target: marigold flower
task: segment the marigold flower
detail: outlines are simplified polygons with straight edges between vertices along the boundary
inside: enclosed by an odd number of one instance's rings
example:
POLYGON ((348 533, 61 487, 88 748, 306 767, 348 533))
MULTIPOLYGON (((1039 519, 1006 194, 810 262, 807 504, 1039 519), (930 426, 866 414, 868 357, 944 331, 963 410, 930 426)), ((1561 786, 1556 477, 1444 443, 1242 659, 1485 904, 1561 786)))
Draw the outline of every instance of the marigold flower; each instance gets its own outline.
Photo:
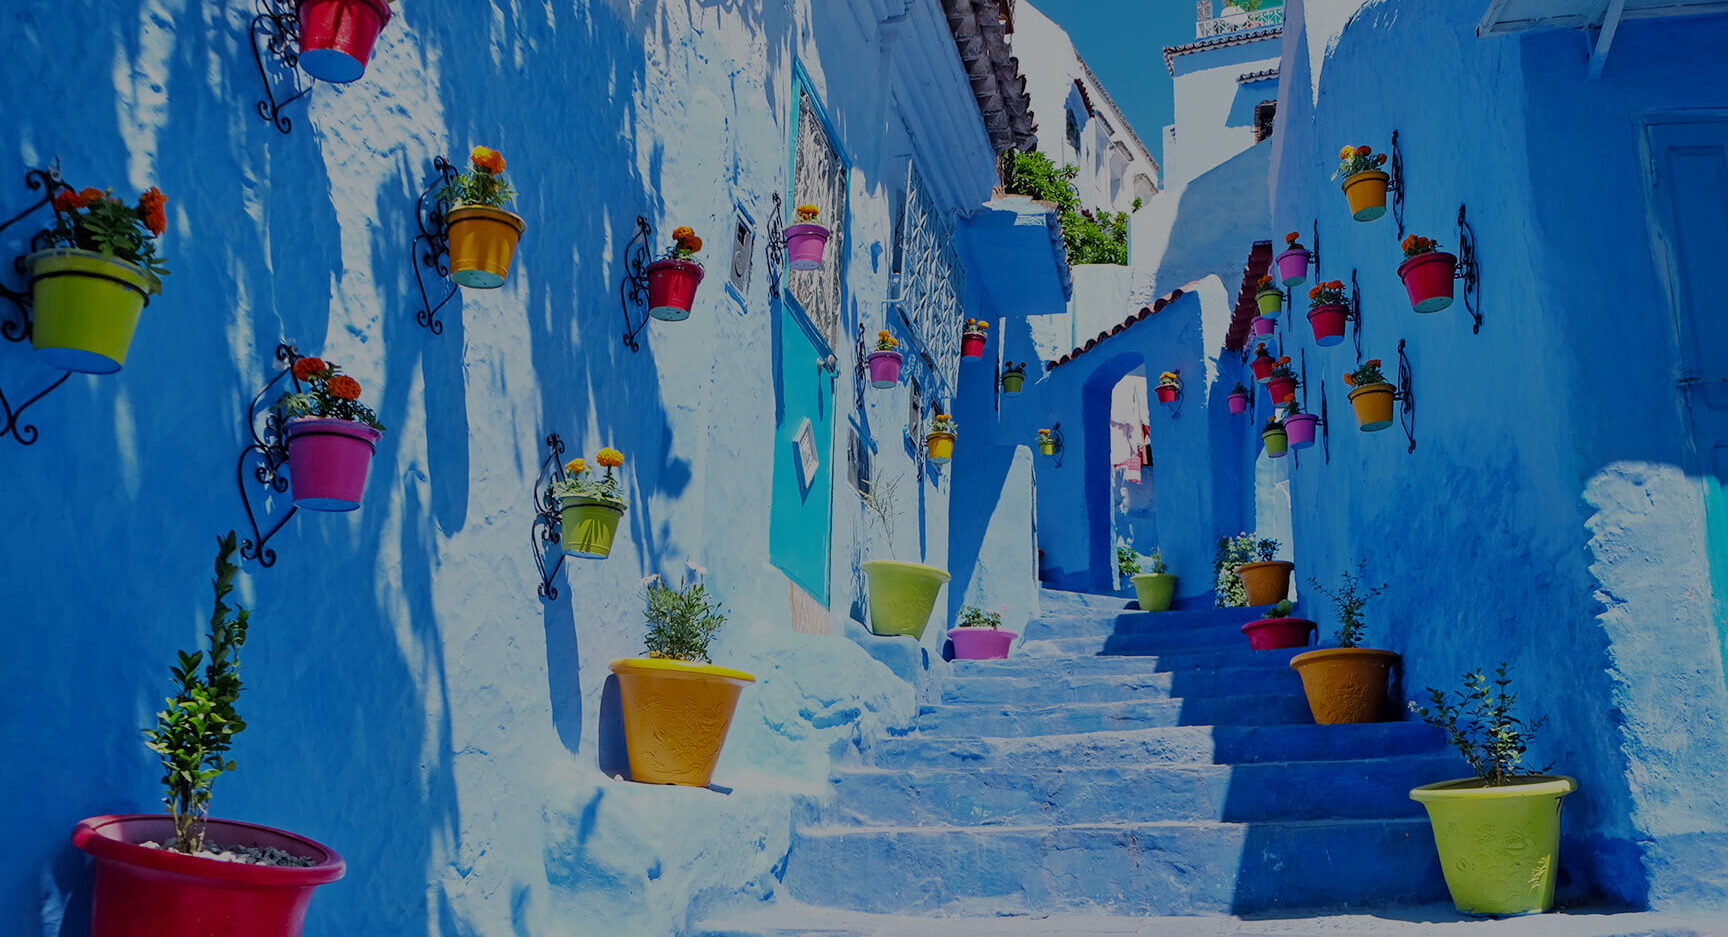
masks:
POLYGON ((587 465, 585 459, 578 457, 570 460, 564 466, 565 472, 570 475, 579 475, 584 474, 587 470, 587 465))
POLYGON ((79 195, 84 207, 90 206, 107 198, 107 193, 103 190, 93 187, 87 187, 80 191, 79 195))
POLYGON ((802 221, 809 222, 814 220, 819 216, 820 210, 815 204, 805 204, 797 207, 796 211, 802 221))
POLYGON ((62 191, 55 195, 52 206, 56 212, 67 212, 84 207, 84 202, 80 193, 68 189, 62 191))
POLYGON ((471 162, 475 168, 494 175, 502 173, 505 169, 507 163, 500 152, 484 146, 476 146, 471 153, 471 162))
POLYGON ((703 242, 701 238, 692 235, 683 242, 685 249, 693 253, 698 252, 702 250, 703 242))
POLYGON ((981 321, 978 323, 980 328, 986 330, 990 327, 988 321, 981 321))
POLYGON ((1354 155, 1361 157, 1366 157, 1372 153, 1371 146, 1363 145, 1355 148, 1354 155))
POLYGON ((1380 359, 1370 359, 1366 362, 1366 366, 1378 368, 1382 363, 1380 359))
POLYGON ((1257 345, 1256 352, 1258 356, 1269 356, 1269 355, 1263 342, 1257 345))
POLYGON ((694 230, 688 226, 678 226, 673 230, 672 235, 673 240, 680 242, 695 236, 694 230))
POLYGON ((324 360, 317 357, 310 356, 300 358, 295 362, 292 368, 293 377, 297 380, 303 382, 308 381, 315 375, 327 370, 328 366, 324 360))
POLYGON ((138 208, 148 229, 155 235, 160 236, 165 232, 166 220, 164 208, 167 200, 165 195, 156 187, 150 187, 140 198, 138 208))
POLYGON ((1322 291, 1321 286, 1317 285, 1311 289, 1308 294, 1310 299, 1318 299, 1322 291))
POLYGON ((1263 290, 1269 288, 1273 285, 1273 278, 1269 275, 1262 275, 1257 282, 1258 287, 1263 290))
POLYGON ((624 465, 624 455, 617 450, 608 447, 600 450, 595 457, 597 462, 603 467, 612 468, 624 465))
POLYGON ((1297 241, 1299 237, 1299 233, 1294 231, 1285 234, 1285 240, 1287 245, 1294 245, 1297 241))
POLYGON ((1281 356, 1278 361, 1279 364, 1286 364, 1290 363, 1292 359, 1288 356, 1281 356))
POLYGON ((886 340, 890 338, 891 334, 889 330, 883 329, 878 332, 879 339, 886 340))
POLYGON ((1387 155, 1382 153, 1377 155, 1375 158, 1375 165, 1384 165, 1387 160, 1387 155))
POLYGON ((337 375, 330 378, 326 384, 326 389, 331 396, 350 401, 357 400, 362 392, 361 386, 357 380, 346 375, 337 375))
POLYGON ((1345 383, 1350 386, 1355 386, 1355 381, 1353 375, 1347 371, 1343 377, 1345 383))
POLYGON ((1348 145, 1342 148, 1339 155, 1341 159, 1349 159, 1354 153, 1354 148, 1348 145))

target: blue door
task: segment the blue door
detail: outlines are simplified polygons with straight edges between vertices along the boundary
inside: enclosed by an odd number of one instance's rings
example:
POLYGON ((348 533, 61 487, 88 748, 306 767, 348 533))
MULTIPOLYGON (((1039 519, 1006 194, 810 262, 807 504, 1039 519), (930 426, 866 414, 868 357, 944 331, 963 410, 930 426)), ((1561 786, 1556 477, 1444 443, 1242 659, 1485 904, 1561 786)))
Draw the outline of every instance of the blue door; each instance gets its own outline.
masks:
POLYGON ((831 357, 825 342, 815 336, 815 332, 791 300, 777 304, 777 381, 779 393, 774 441, 770 561, 824 606, 828 604, 832 487, 832 443, 836 373, 829 364, 831 357))

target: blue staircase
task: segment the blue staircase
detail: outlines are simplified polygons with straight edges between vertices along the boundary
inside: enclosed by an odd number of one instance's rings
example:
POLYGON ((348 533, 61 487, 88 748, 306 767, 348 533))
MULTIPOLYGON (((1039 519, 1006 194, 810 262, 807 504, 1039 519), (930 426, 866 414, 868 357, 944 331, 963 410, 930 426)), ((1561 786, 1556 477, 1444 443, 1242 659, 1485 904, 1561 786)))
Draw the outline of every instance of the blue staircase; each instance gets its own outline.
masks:
POLYGON ((1313 726, 1289 651, 1252 651, 1238 628, 1254 616, 1249 610, 1134 611, 1120 598, 1045 591, 1043 617, 1027 626, 1021 643, 1006 661, 959 662, 941 705, 926 708, 912 733, 878 742, 866 763, 837 769, 832 797, 805 805, 782 876, 786 912, 770 926, 718 926, 709 933, 730 937, 864 933, 817 921, 826 915, 862 912, 921 918, 1284 914, 1286 910, 1443 902, 1447 897, 1426 818, 1406 794, 1412 786, 1468 772, 1438 732, 1418 722, 1313 726))

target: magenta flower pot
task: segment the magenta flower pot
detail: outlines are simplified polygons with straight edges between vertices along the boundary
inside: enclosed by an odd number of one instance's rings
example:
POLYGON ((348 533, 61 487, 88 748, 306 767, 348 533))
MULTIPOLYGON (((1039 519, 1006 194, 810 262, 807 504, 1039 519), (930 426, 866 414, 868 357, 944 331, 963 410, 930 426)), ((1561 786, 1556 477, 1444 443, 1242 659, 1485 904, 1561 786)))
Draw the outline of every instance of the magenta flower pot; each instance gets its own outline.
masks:
POLYGON ((825 247, 830 235, 829 229, 822 225, 811 223, 801 223, 785 228, 789 267, 794 270, 813 271, 822 268, 825 247))
POLYGON ((987 337, 982 333, 965 333, 962 337, 962 345, 961 354, 963 358, 977 359, 982 357, 987 337))
POLYGON ((1003 659, 1007 657, 1012 643, 1018 635, 1014 632, 1003 629, 973 627, 950 629, 947 634, 954 646, 954 660, 974 660, 1003 659))
POLYGON ((1240 415, 1246 412, 1248 398, 1246 394, 1238 393, 1232 393, 1228 397, 1229 412, 1233 415, 1240 415))
POLYGON ((890 389, 897 385, 903 359, 901 353, 894 351, 877 351, 868 355, 867 360, 872 386, 877 389, 890 389))
POLYGON ((1324 347, 1336 346, 1344 340, 1347 320, 1347 308, 1339 304, 1326 304, 1311 308, 1308 317, 1317 345, 1324 347))
POLYGON ((1276 326, 1276 320, 1257 315, 1251 322, 1251 334, 1256 341, 1268 339, 1274 334, 1276 326))
POLYGON ((1414 310, 1420 313, 1438 312, 1453 304, 1455 257, 1452 253, 1434 251, 1409 258, 1400 265, 1398 272, 1406 286, 1408 295, 1414 310))
POLYGON ((382 433, 362 423, 328 418, 299 418, 288 421, 284 430, 288 449, 292 501, 296 507, 320 511, 343 512, 357 509, 362 498, 369 466, 382 433))
POLYGON ((697 289, 704 275, 704 267, 692 261, 676 259, 662 259, 647 266, 649 316, 666 321, 682 321, 690 315, 697 289))
POLYGON ((1311 253, 1305 249, 1293 249, 1278 255, 1276 260, 1282 282, 1286 286, 1296 286, 1305 282, 1311 257, 1311 253))
POLYGON ((1315 622, 1305 619, 1289 617, 1263 619, 1252 621, 1242 626, 1241 631, 1247 635, 1253 650, 1271 650, 1306 646, 1309 642, 1309 635, 1316 630, 1315 622))
POLYGON ((1297 413, 1285 417, 1283 421, 1287 434, 1289 448, 1300 449, 1315 445, 1318 416, 1310 413, 1297 413))

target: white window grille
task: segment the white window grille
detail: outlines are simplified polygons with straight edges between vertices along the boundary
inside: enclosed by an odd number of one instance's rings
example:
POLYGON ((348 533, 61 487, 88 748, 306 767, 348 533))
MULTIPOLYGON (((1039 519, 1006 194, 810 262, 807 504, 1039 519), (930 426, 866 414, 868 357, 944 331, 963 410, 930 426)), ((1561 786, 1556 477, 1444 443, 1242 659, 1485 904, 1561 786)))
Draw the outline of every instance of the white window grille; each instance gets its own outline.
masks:
POLYGON ((909 164, 905 199, 902 208, 895 255, 894 282, 898 309, 904 324, 939 383, 937 399, 951 397, 957 382, 957 372, 964 311, 962 274, 952 244, 953 227, 949 219, 937 211, 915 167, 909 164))
POLYGON ((792 189, 794 205, 813 204, 820 209, 820 222, 831 231, 827 249, 830 261, 817 271, 787 271, 788 289, 831 350, 840 347, 842 312, 842 270, 846 253, 847 170, 807 89, 800 87, 792 189))

